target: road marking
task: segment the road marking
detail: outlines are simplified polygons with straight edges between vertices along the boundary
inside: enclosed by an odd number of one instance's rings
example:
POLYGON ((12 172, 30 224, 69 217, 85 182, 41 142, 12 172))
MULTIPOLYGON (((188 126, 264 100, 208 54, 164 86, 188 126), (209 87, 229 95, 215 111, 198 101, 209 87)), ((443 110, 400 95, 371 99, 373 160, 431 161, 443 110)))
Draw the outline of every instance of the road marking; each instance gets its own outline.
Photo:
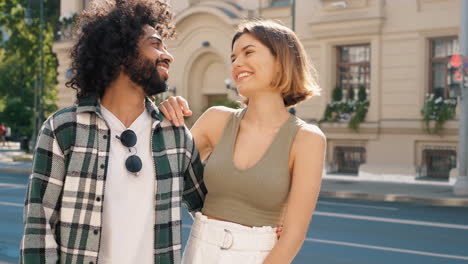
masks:
POLYGON ((421 251, 403 249, 387 247, 374 246, 370 245, 361 244, 345 242, 329 240, 316 239, 310 238, 306 238, 305 241, 309 242, 313 242, 329 244, 345 246, 353 247, 370 249, 386 251, 390 251, 394 252, 411 254, 427 256, 445 258, 463 260, 468 260, 468 256, 462 256, 443 254, 421 251))
POLYGON ((27 186, 28 185, 17 184, 1 183, 0 182, 0 187, 13 188, 26 188, 27 186))
POLYGON ((350 204, 344 203, 334 202, 318 201, 318 204, 335 205, 349 207, 354 207, 365 208, 374 209, 387 210, 396 211, 400 209, 393 207, 374 206, 365 205, 359 204, 350 204))
POLYGON ((468 225, 464 225, 450 224, 434 222, 421 221, 409 220, 398 219, 392 218, 376 217, 361 215, 343 214, 318 211, 314 211, 314 215, 330 217, 353 219, 370 221, 383 222, 392 223, 405 224, 423 226, 458 229, 468 230, 468 225))
MULTIPOLYGON (((308 237, 304 240, 307 242, 313 242, 320 243, 337 245, 344 246, 369 249, 394 252, 411 254, 427 256, 445 258, 463 260, 468 260, 468 256, 463 256, 443 254, 421 251, 403 249, 397 248, 387 247, 375 246, 363 244, 354 243, 338 241, 318 239, 310 238, 308 237)), ((185 228, 190 229, 192 225, 183 224, 182 227, 185 228)))
POLYGON ((24 207, 24 204, 17 203, 1 202, 0 200, 0 205, 9 206, 20 207, 24 207))

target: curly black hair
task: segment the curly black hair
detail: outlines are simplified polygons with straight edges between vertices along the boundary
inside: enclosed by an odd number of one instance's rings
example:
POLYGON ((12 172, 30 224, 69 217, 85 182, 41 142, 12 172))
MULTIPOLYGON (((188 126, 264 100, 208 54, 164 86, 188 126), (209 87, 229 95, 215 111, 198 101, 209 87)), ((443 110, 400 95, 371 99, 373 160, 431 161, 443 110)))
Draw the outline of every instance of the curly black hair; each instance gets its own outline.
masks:
POLYGON ((88 96, 102 96, 105 90, 117 77, 121 70, 121 66, 126 66, 129 58, 138 58, 138 41, 144 34, 144 26, 149 25, 155 28, 163 39, 168 39, 173 37, 175 33, 174 28, 171 22, 173 14, 169 9, 169 4, 164 0, 105 0, 103 1, 93 1, 90 8, 82 12, 77 20, 78 34, 78 39, 71 51, 73 77, 67 82, 65 86, 75 89, 77 93, 77 102, 82 98, 88 96))

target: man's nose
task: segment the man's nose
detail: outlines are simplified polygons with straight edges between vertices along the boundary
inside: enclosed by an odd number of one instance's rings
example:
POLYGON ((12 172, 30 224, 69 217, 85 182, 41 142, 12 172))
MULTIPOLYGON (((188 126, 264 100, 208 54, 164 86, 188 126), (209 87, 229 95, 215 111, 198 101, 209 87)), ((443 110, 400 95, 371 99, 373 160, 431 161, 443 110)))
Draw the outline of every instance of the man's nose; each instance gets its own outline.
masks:
POLYGON ((169 64, 173 62, 174 61, 174 57, 166 50, 165 50, 161 53, 160 60, 167 61, 169 64))

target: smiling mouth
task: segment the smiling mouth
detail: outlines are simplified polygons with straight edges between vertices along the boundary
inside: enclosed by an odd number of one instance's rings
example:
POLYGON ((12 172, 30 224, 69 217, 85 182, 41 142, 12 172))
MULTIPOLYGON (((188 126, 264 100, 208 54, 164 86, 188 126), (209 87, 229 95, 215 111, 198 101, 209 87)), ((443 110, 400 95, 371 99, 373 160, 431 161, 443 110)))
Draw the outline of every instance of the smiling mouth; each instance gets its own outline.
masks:
POLYGON ((254 74, 252 73, 247 72, 243 72, 239 74, 236 77, 237 80, 239 81, 246 78, 251 76, 252 75, 254 74))
POLYGON ((169 76, 169 65, 166 63, 158 63, 156 67, 158 71, 159 72, 164 75, 166 76, 163 76, 167 79, 169 76))

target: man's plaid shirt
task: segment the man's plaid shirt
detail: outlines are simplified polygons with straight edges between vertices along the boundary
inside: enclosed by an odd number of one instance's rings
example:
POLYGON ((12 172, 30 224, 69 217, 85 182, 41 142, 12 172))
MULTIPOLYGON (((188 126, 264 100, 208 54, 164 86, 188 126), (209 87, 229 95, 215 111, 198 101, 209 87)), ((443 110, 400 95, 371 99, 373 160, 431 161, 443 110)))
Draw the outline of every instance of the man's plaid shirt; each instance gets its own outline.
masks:
MULTIPOLYGON (((38 138, 26 200, 24 213, 25 229, 21 246, 21 263, 78 263, 97 264, 102 226, 103 202, 110 143, 110 131, 100 113, 99 101, 92 96, 81 100, 79 104, 59 111, 50 117, 44 124, 38 138)), ((192 211, 199 211, 202 207, 206 191, 202 178, 203 168, 199 156, 190 133, 186 127, 177 128, 166 120, 150 100, 146 98, 146 107, 153 119, 151 144, 154 163, 146 166, 155 166, 157 187, 155 195, 154 252, 154 263, 163 264, 181 263, 181 201, 192 211)))

